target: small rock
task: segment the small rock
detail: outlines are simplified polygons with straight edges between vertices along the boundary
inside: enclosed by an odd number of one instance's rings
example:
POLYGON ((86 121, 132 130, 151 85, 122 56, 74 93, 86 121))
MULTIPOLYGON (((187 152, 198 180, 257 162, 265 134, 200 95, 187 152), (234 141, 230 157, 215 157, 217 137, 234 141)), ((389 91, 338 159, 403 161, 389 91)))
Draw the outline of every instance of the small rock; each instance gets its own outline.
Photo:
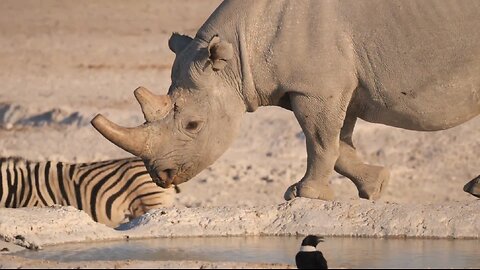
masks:
POLYGON ((261 178, 261 180, 266 182, 269 183, 273 182, 274 180, 270 178, 268 177, 270 176, 265 176, 261 178))

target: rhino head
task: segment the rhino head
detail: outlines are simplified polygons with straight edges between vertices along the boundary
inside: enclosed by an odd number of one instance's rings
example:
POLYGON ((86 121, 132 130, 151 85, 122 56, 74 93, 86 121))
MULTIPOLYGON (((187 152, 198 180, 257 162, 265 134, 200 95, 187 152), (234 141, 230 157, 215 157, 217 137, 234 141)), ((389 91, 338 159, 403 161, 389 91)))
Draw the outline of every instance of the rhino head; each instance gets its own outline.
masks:
POLYGON ((156 95, 142 87, 135 90, 134 94, 142 109, 146 122, 138 127, 127 128, 116 125, 101 115, 97 115, 92 121, 92 125, 106 138, 121 148, 143 159, 147 169, 156 184, 165 188, 185 182, 213 163, 231 144, 240 125, 242 116, 245 111, 245 105, 238 91, 235 76, 231 76, 234 59, 234 50, 232 45, 216 36, 209 41, 198 38, 193 39, 187 36, 173 34, 169 41, 169 47, 176 55, 172 70, 171 78, 172 82, 167 95, 156 95))

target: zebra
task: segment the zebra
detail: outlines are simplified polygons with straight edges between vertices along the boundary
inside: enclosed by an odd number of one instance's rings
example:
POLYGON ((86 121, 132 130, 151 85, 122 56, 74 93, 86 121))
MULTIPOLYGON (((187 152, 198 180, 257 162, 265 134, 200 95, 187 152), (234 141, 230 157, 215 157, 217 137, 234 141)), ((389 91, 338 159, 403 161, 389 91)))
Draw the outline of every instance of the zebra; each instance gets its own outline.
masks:
POLYGON ((55 205, 72 206, 89 214, 93 220, 114 228, 131 219, 142 215, 152 209, 173 206, 175 188, 163 189, 155 184, 147 171, 143 162, 140 158, 130 158, 88 163, 71 164, 62 162, 47 161, 43 162, 34 162, 18 157, 11 157, 7 158, 0 158, 0 207, 12 208, 50 206, 55 205))

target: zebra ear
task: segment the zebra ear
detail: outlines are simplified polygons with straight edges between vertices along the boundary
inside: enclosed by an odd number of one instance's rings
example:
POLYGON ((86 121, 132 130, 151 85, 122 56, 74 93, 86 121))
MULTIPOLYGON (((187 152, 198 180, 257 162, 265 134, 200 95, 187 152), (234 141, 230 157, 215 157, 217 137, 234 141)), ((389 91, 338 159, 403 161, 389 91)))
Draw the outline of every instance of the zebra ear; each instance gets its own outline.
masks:
POLYGON ((177 54, 184 50, 190 43, 193 39, 190 37, 186 35, 181 35, 178 33, 172 33, 172 35, 169 40, 168 43, 170 50, 177 54))

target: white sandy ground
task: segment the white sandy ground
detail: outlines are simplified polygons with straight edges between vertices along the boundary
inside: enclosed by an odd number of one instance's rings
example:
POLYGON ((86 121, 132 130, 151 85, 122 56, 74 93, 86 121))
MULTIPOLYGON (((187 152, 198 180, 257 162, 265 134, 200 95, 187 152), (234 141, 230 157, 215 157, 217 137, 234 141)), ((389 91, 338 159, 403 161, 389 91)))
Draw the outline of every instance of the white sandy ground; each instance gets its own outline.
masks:
POLYGON ((220 236, 265 235, 296 235, 317 234, 327 236, 394 237, 455 238, 480 238, 480 205, 476 202, 461 202, 445 204, 412 205, 364 201, 334 202, 313 201, 306 199, 298 199, 280 205, 256 207, 217 207, 175 208, 154 210, 116 230, 94 222, 83 212, 71 207, 52 207, 32 209, 0 209, 0 238, 22 246, 34 249, 49 245, 73 242, 107 240, 138 239, 153 237, 220 236))
MULTIPOLYGON (((354 140, 360 153, 368 163, 385 165, 391 169, 392 178, 382 199, 374 203, 357 199, 356 189, 349 180, 336 174, 331 176, 331 183, 336 192, 337 202, 320 202, 303 200, 282 204, 285 189, 303 176, 306 164, 305 139, 292 113, 278 108, 261 108, 255 113, 246 115, 241 132, 234 144, 215 164, 181 187, 182 191, 177 197, 176 208, 152 213, 139 220, 138 225, 127 231, 117 232, 90 221, 87 215, 70 208, 25 210, 0 209, 0 234, 3 238, 25 246, 41 246, 68 241, 89 241, 109 238, 162 236, 317 233, 327 235, 466 237, 480 238, 480 201, 462 191, 464 183, 480 174, 480 117, 455 128, 439 132, 413 132, 359 121, 354 140)), ((166 93, 170 82, 169 75, 174 55, 168 50, 167 41, 172 31, 193 34, 218 4, 220 0, 144 1, 108 1, 2 0, 0 7, 0 156, 16 155, 35 160, 59 160, 71 162, 95 161, 129 156, 97 134, 88 123, 96 113, 101 112, 122 125, 138 125, 144 120, 132 94, 136 86, 143 85, 157 93, 166 93)), ((17 258, 20 266, 55 267, 59 265, 17 258)), ((12 257, 0 256, 0 266, 15 261, 12 257)), ((185 262, 184 267, 200 267, 203 263, 185 262)), ((96 265, 79 263, 70 266, 90 267, 96 265)), ((106 267, 114 264, 98 262, 97 266, 106 267)))

